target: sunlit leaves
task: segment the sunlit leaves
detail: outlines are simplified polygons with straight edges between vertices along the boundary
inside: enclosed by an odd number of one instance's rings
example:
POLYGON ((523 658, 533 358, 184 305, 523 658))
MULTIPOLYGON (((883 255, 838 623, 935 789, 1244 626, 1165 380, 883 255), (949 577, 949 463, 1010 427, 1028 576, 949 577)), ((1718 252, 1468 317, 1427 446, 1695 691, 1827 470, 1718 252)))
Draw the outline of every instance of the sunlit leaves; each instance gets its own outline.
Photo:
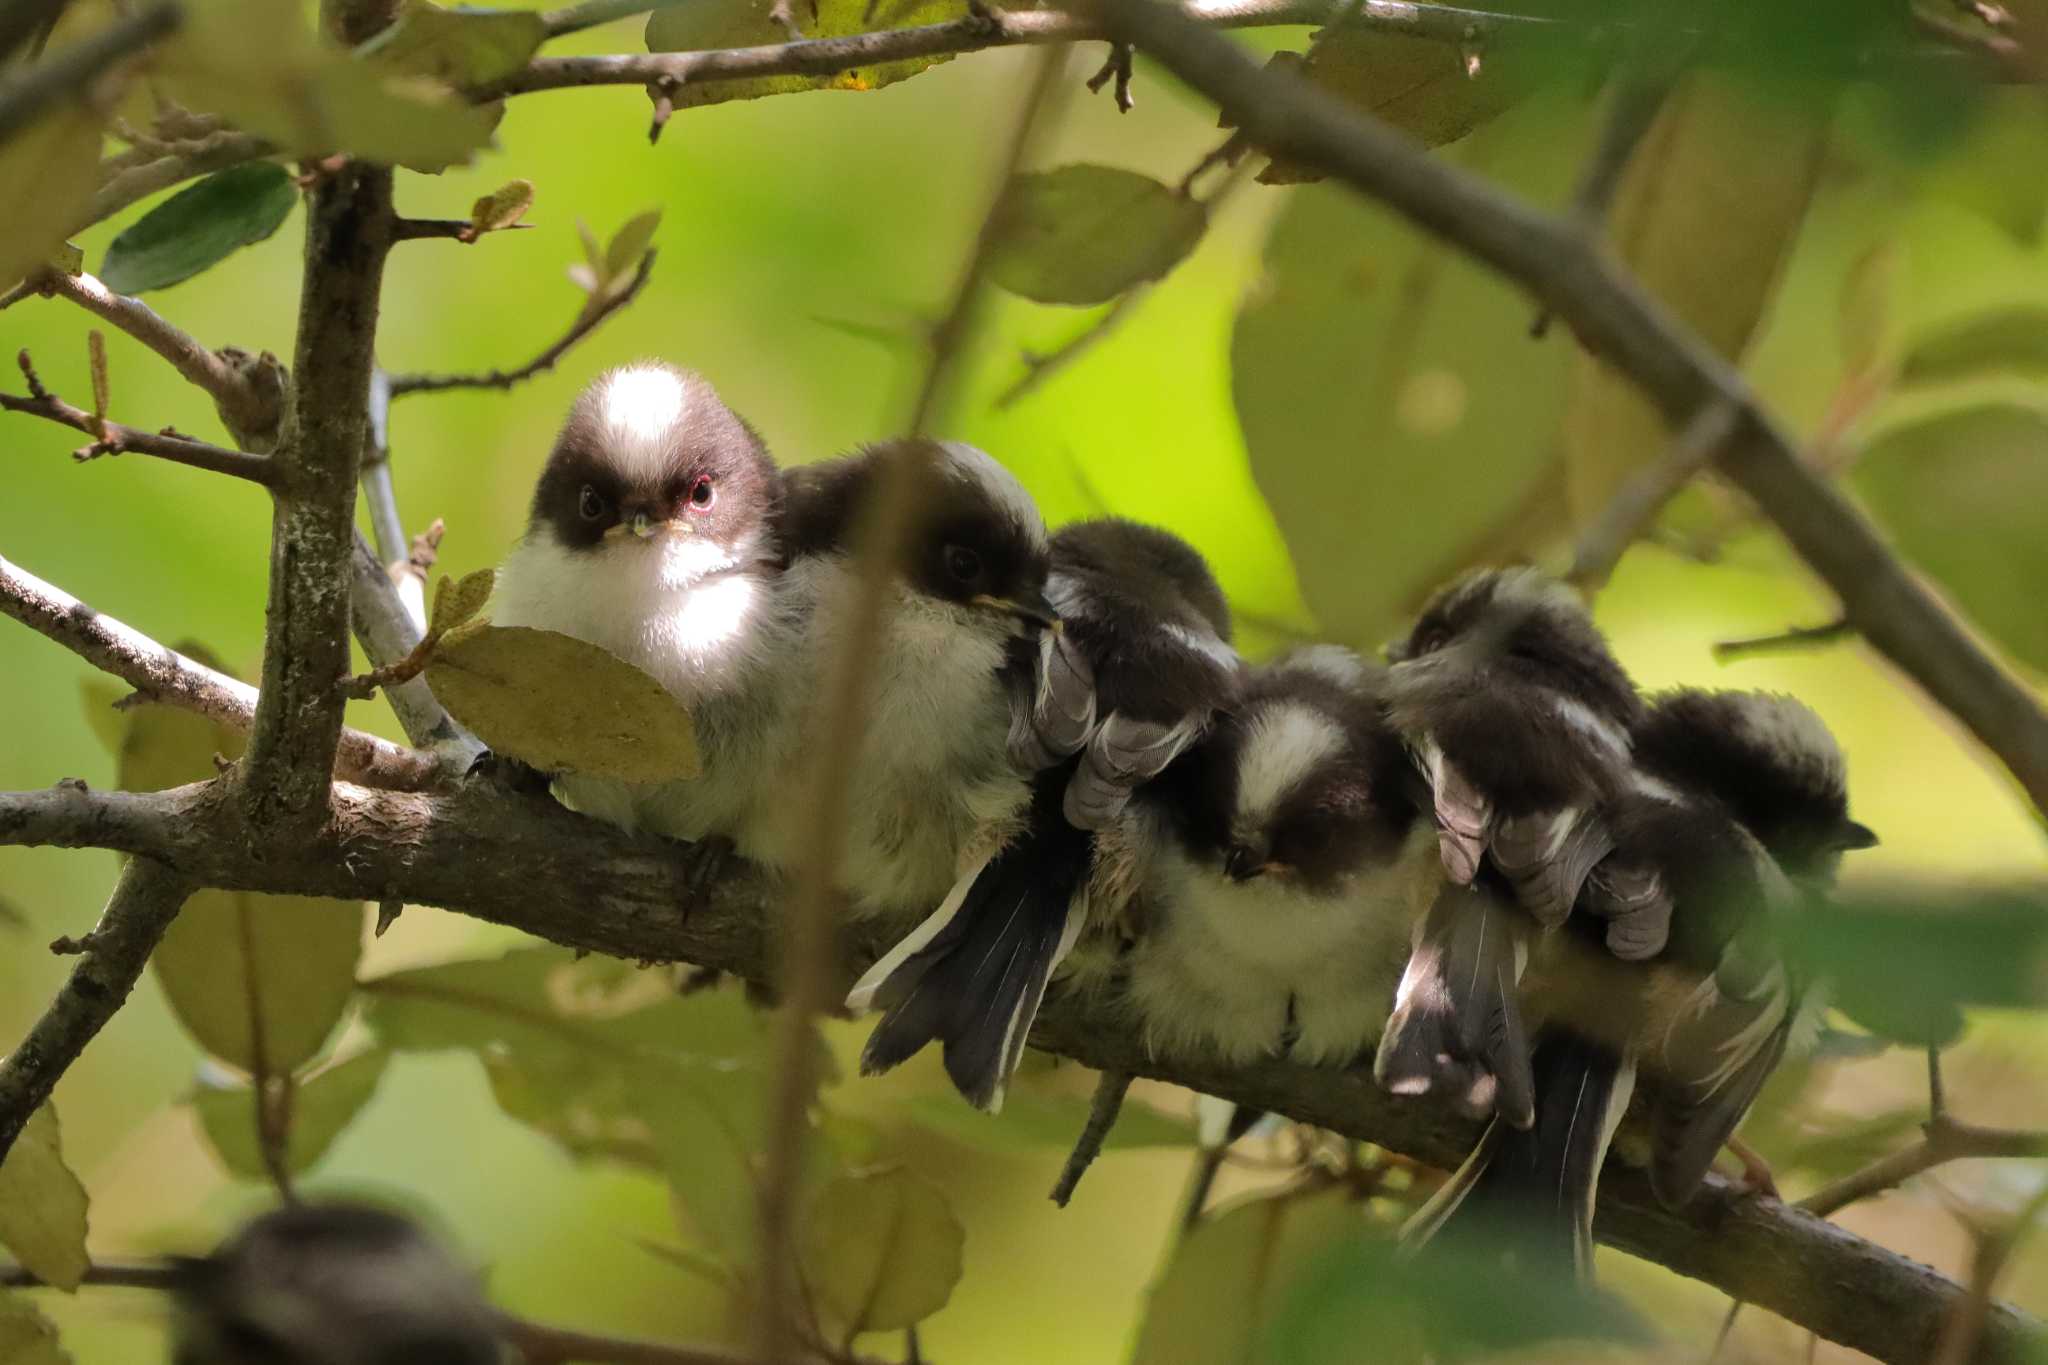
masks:
POLYGON ((79 1181, 63 1161, 58 1117, 54 1108, 47 1103, 33 1112, 0 1167, 0 1244, 40 1280, 63 1289, 77 1288, 89 1264, 86 1248, 87 1194, 79 1181))
POLYGON ((552 631, 473 622, 439 643, 425 671, 435 695, 455 717, 495 751, 549 772, 575 772, 637 782, 653 782, 692 777, 700 770, 690 716, 654 678, 597 646, 552 631))
POLYGON ((394 71, 433 78, 453 87, 483 86, 523 68, 548 36, 543 16, 536 11, 463 7, 452 10, 420 0, 409 0, 397 22, 364 45, 361 55, 394 71))
POLYGON ((462 239, 470 242, 489 232, 505 230, 517 225, 530 209, 535 197, 533 182, 521 179, 511 181, 489 194, 474 200, 468 229, 462 239))
POLYGON ((102 121, 99 111, 83 100, 61 102, 51 113, 0 143, 0 193, 8 207, 0 216, 0 291, 9 287, 63 249, 66 237, 82 223, 96 185, 102 121))
MULTIPOLYGON (((644 39, 652 52, 689 51, 788 42, 790 33, 770 15, 774 0, 693 0, 657 10, 649 16, 644 39)), ((815 0, 792 0, 789 9, 806 38, 829 38, 948 22, 968 15, 966 0, 815 0)), ((901 81, 949 58, 930 56, 895 60, 822 76, 777 76, 705 83, 687 82, 666 93, 677 108, 689 108, 701 104, 818 89, 873 90, 901 81)))
POLYGON ((578 229, 585 256, 585 262, 569 268, 569 278, 589 296, 588 308, 598 307, 618 297, 627 290, 648 250, 661 217, 661 210, 655 209, 636 215, 621 226, 606 243, 601 245, 588 226, 579 222, 578 229))
POLYGON ((432 172, 462 162, 488 141, 496 113, 472 106, 439 81, 375 66, 315 37, 300 7, 266 0, 192 0, 181 32, 166 45, 160 67, 167 91, 193 110, 214 113, 296 155, 317 156, 340 152, 432 172))
POLYGON ((991 280, 1012 292, 1043 303, 1087 305, 1103 303, 1136 286, 1163 277, 1200 242, 1208 218, 1202 204, 1146 176, 1108 166, 1077 164, 1018 176, 1006 190, 991 229, 993 243, 988 268, 991 280))
POLYGON ((222 170, 167 199, 114 238, 107 248, 100 273, 101 281, 117 293, 137 294, 179 283, 212 266, 242 246, 265 240, 278 229, 296 202, 297 192, 286 169, 273 163, 259 162, 222 170))
POLYGON ((72 1358, 60 1347, 55 1326, 26 1299, 18 1295, 0 1292, 0 1365, 71 1365, 72 1358))
MULTIPOLYGON (((1265 275, 1248 294, 1232 340, 1233 393, 1256 478, 1289 545, 1305 597, 1327 638, 1375 649, 1416 601, 1464 564, 1538 547, 1562 531, 1558 433, 1571 342, 1560 330, 1532 339, 1527 297, 1447 247, 1334 187, 1301 189, 1275 223, 1264 252, 1265 275)), ((1482 129, 1446 154, 1541 201, 1559 201, 1579 168, 1582 119, 1549 101, 1532 101, 1482 129)))
POLYGON ((484 608, 495 586, 495 570, 485 569, 454 579, 445 576, 436 582, 429 615, 429 630, 436 635, 445 635, 470 621, 484 608))
POLYGON ((798 1250, 805 1284, 818 1303, 847 1333, 910 1327, 943 1307, 961 1276, 964 1230, 938 1189, 905 1169, 890 1168, 850 1173, 833 1180, 817 1192, 807 1209, 798 1250))
POLYGON ((1274 1313, 1284 1302, 1296 1276, 1311 1259, 1361 1227, 1361 1207, 1339 1188, 1312 1194, 1289 1193, 1247 1200, 1204 1219, 1178 1247, 1162 1278, 1152 1290, 1131 1365, 1241 1365, 1263 1359, 1263 1343, 1274 1313))
MULTIPOLYGON (((1628 163, 1608 219, 1614 251, 1666 308, 1721 354, 1738 359, 1761 318, 1802 221, 1819 166, 1825 128, 1824 111, 1720 72, 1689 76, 1674 89, 1628 163)), ((1567 432, 1569 502, 1575 522, 1596 519, 1628 476, 1660 456, 1671 440, 1668 424, 1630 382, 1592 356, 1582 356, 1573 367, 1567 432)))
MULTIPOLYGON (((289 1134, 284 1147, 285 1166, 294 1174, 304 1172, 317 1163, 373 1096, 389 1059, 389 1052, 379 1047, 342 1062, 327 1065, 292 1082, 289 1134)), ((260 1148, 256 1090, 244 1084, 210 1084, 203 1081, 190 1100, 208 1140, 230 1174, 254 1181, 271 1177, 260 1148)))
POLYGON ((2048 668, 2048 615, 2035 595, 2015 590, 2015 585, 2048 582, 2048 534, 2044 534, 2043 508, 2048 508, 2048 418, 2032 407, 1998 404, 1949 412, 1888 432, 1867 448, 1856 466, 1853 482, 1907 560, 1942 586, 1972 620, 2018 658, 2038 668, 2048 668))

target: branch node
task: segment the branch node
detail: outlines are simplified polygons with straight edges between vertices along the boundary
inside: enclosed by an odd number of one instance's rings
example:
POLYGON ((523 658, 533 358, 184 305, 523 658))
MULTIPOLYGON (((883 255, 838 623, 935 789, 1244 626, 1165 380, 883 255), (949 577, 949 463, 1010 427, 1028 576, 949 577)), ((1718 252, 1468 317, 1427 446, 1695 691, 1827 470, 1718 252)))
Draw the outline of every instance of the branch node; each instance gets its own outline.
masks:
POLYGON ((1114 99, 1119 112, 1128 113, 1135 106, 1131 91, 1133 71, 1133 50, 1128 43, 1114 41, 1110 44, 1108 56, 1100 69, 1086 81, 1086 86, 1091 93, 1099 93, 1104 85, 1114 80, 1114 99))

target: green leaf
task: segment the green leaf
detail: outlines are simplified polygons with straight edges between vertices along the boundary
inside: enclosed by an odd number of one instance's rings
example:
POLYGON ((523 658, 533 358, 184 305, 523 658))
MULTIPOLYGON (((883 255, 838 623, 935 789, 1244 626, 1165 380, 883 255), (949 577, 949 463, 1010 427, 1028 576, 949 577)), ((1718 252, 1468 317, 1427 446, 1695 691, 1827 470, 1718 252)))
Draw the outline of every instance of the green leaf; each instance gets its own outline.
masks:
POLYGON ((511 228, 521 221, 534 202, 535 192, 532 182, 525 180, 513 180, 473 203, 470 224, 472 239, 485 233, 511 228))
POLYGON ((59 1120, 53 1106, 46 1103, 33 1112, 0 1167, 0 1243, 38 1279, 64 1290, 76 1289, 89 1266, 86 1244, 88 1198, 83 1186, 62 1160, 59 1120))
MULTIPOLYGON (((325 1067, 293 1082, 286 1161, 289 1171, 299 1174, 312 1168, 371 1099, 389 1061, 389 1050, 378 1047, 348 1060, 325 1067)), ((207 1138, 229 1173, 248 1180, 265 1181, 270 1178, 260 1151, 254 1088, 246 1085, 202 1085, 189 1099, 207 1138)))
POLYGON ((0 1291, 0 1365, 72 1365, 72 1357, 59 1346, 57 1328, 22 1296, 0 1291))
POLYGON ((1853 473, 1853 486, 1887 530, 1899 551, 1957 602, 1972 621, 2017 658, 2037 669, 2048 668, 2048 617, 2036 595, 2019 586, 2048 582, 2048 543, 2042 509, 2048 506, 2048 416, 2025 406, 1998 404, 1950 412, 1888 432, 1863 452, 1853 473))
POLYGON ((820 1305, 847 1333, 908 1328, 944 1307, 961 1275, 964 1231, 939 1188, 899 1167, 846 1174, 823 1187, 810 1203, 798 1250, 806 1286, 820 1305))
POLYGON ((578 772, 637 782, 655 782, 693 777, 700 771, 690 716, 652 677, 601 648, 553 631, 473 622, 440 643, 425 671, 436 698, 490 748, 548 772, 578 772))
POLYGON ((375 63, 406 74, 429 77, 458 88, 485 85, 524 68, 547 37, 546 20, 536 11, 480 8, 445 9, 421 0, 410 0, 397 22, 360 47, 359 54, 375 63))
POLYGON ((621 226, 611 239, 605 250, 603 267, 607 283, 615 288, 623 286, 645 255, 663 213, 657 208, 636 215, 621 226))
POLYGON ((297 201, 298 193, 287 170, 272 162, 256 162, 223 170, 170 197, 113 239, 106 251, 99 276, 115 292, 134 295, 173 285, 200 273, 242 247, 267 239, 279 228, 297 201))
MULTIPOLYGON (((788 42, 789 34, 770 15, 773 0, 693 0, 651 13, 645 31, 646 45, 651 52, 684 51, 788 42)), ((667 92, 678 109, 718 102, 821 89, 860 91, 879 89, 918 74, 951 56, 906 58, 821 76, 776 76, 734 81, 688 82, 667 92)), ((799 0, 791 7, 807 38, 845 37, 868 32, 915 27, 958 20, 970 13, 965 0, 815 0, 799 0)))
POLYGON ((1016 177, 1003 197, 993 222, 989 278, 1011 292, 1044 303, 1086 305, 1102 303, 1138 285, 1162 278, 1196 246, 1207 225, 1203 205, 1142 174, 1100 165, 1076 164, 1016 177))
POLYGON ((52 112, 0 142, 0 194, 6 195, 8 210, 0 216, 0 291, 8 288, 55 257, 84 220, 97 185, 102 119, 90 102, 82 99, 60 103, 52 112))
MULTIPOLYGON (((1776 97, 1770 88, 1720 72, 1702 71, 1680 81, 1627 164, 1608 218, 1614 250, 1647 290, 1721 356, 1739 360, 1764 313, 1806 214, 1825 142, 1826 110, 1776 97)), ((1673 430, 1630 381, 1587 353, 1573 366, 1566 426, 1569 506, 1577 525, 1600 517, 1623 482, 1664 455, 1673 430)))
POLYGON ((1908 348, 1900 370, 1900 382, 1922 384, 1964 380, 2005 372, 2036 377, 2048 374, 2048 305, 2016 304, 1964 316, 1931 331, 1908 348))
MULTIPOLYGON (((1358 1229, 1362 1210, 1343 1190, 1333 1188, 1308 1195, 1294 1192, 1245 1200, 1205 1218, 1179 1246, 1150 1294, 1131 1365, 1241 1365, 1265 1358, 1258 1352, 1269 1322, 1286 1289, 1308 1259, 1358 1229)), ((1375 1344, 1375 1358, 1401 1359, 1375 1344)))
MULTIPOLYGON (((1464 565, 1539 549, 1564 531, 1557 442, 1571 342, 1562 329, 1530 338, 1531 305, 1522 293, 1428 235, 1332 186, 1296 190, 1266 240, 1263 275, 1248 291, 1231 343, 1233 394, 1254 475, 1288 544, 1301 589, 1326 638, 1374 651, 1426 593, 1464 565)), ((1586 115, 1548 100, 1532 100, 1459 143, 1448 157, 1541 203, 1562 197, 1579 172, 1586 115)))
POLYGON ((458 580, 444 576, 436 582, 430 615, 430 631, 437 635, 445 635, 474 618, 484 607, 495 585, 496 570, 484 569, 464 576, 458 580))
MULTIPOLYGON (((191 896, 151 958, 151 968, 180 1022, 209 1053, 246 1072, 281 1075, 300 1067, 317 1052, 347 1009, 360 950, 365 907, 363 903, 207 889, 191 896)), ((128 790, 153 790, 213 777, 213 756, 239 757, 244 737, 205 718, 159 704, 131 707, 117 763, 119 785, 128 790)), ((202 646, 185 643, 178 650, 216 669, 219 662, 202 646)))
MULTIPOLYGON (((905 1101, 906 1112, 921 1126, 964 1145, 990 1151, 1027 1151, 1070 1148, 1087 1119, 1091 1103, 1086 1096, 1013 1086, 999 1115, 990 1116, 972 1109, 951 1092, 914 1095, 905 1101)), ((1193 1146, 1195 1130, 1187 1120, 1169 1117, 1140 1102, 1126 1102, 1103 1144, 1103 1150, 1193 1146)))

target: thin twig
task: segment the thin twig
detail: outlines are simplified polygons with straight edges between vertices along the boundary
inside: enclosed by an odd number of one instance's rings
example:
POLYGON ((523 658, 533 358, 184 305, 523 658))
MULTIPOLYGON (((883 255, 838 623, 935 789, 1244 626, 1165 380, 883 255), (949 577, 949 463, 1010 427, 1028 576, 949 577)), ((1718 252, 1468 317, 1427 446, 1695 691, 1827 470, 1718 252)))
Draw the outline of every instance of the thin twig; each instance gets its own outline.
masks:
POLYGON ((98 420, 93 414, 69 404, 42 386, 32 367, 28 353, 24 349, 17 358, 32 391, 26 398, 0 392, 0 410, 38 417, 79 431, 95 438, 72 453, 81 462, 109 455, 136 453, 269 486, 276 473, 270 457, 221 447, 179 435, 172 431, 148 432, 114 422, 98 420))
POLYGON ((86 947, 57 996, 25 1038, 0 1063, 0 1161, 4 1159, 31 1114, 48 1100, 58 1080, 126 999, 148 959, 193 888, 188 880, 152 859, 135 858, 126 865, 86 947))
POLYGON ((177 30, 183 19, 182 7, 167 0, 119 20, 97 33, 22 72, 0 88, 0 143, 5 143, 59 100, 79 98, 111 66, 177 30))
POLYGON ((1829 645, 1851 638, 1856 634, 1856 629, 1846 617, 1816 626, 1790 628, 1770 635, 1717 642, 1712 646, 1712 653, 1717 662, 1727 663, 1761 654, 1829 645))
POLYGON ((1062 1208, 1066 1207, 1084 1175, 1100 1152, 1116 1121, 1133 1078, 1128 1072, 1115 1071, 1102 1073, 1091 1103, 1088 1118, 1050 1194, 1052 1201, 1062 1208))
POLYGON ((80 227, 88 226, 115 215, 140 200, 194 178, 276 154, 275 146, 263 139, 231 129, 223 129, 183 143, 175 153, 138 162, 125 154, 102 162, 100 186, 80 227))
POLYGON ((554 38, 681 3, 696 3, 696 0, 583 0, 579 3, 545 13, 543 19, 548 37, 554 38))
POLYGON ((1138 285, 1117 296, 1109 306, 1080 331, 1050 351, 1042 353, 1026 350, 1020 356, 1025 372, 995 399, 992 405, 995 410, 1006 409, 1036 391, 1106 338, 1134 311, 1150 290, 1148 286, 1138 285))
POLYGON ((1633 475, 1613 496, 1596 521, 1581 535, 1567 581, 1593 592, 1604 586, 1624 554, 1672 498, 1712 465, 1734 431, 1739 415, 1733 406, 1717 399, 1700 410, 1683 428, 1660 457, 1633 475))
POLYGON ((633 301, 647 283, 657 253, 651 249, 644 253, 633 277, 623 290, 589 301, 564 334, 531 361, 512 370, 493 370, 479 374, 438 375, 418 374, 396 375, 389 380, 392 398, 418 393, 468 388, 508 389, 553 367, 561 357, 606 321, 633 301))
MULTIPOLYGON (((855 760, 866 728, 874 679, 873 648, 892 583, 907 554, 921 509, 928 454, 920 442, 886 464, 879 477, 872 517, 857 557, 857 584, 843 622, 844 644, 826 661, 823 683, 815 700, 815 733, 822 738, 805 793, 807 838, 786 920, 782 999, 773 1045, 775 1067, 759 1193, 760 1296, 754 1334, 754 1356, 765 1365, 787 1359, 794 1343, 794 1217, 808 1113, 816 1091, 814 1017, 827 1006, 835 968, 833 918, 855 760)), ((944 317, 931 333, 931 357, 912 406, 908 429, 922 435, 948 387, 956 351, 972 330, 997 205, 1034 144, 1045 105, 1057 86, 1069 49, 1060 47, 1046 50, 1033 72, 990 204, 944 317)))
POLYGON ((1867 639, 1955 716, 2012 771, 2038 808, 2048 812, 2048 716, 2035 692, 1981 646, 1895 555, 1865 515, 1803 460, 1789 436, 1764 410, 1742 376, 1573 228, 1448 161, 1432 158, 1401 134, 1287 72, 1261 70, 1240 47, 1173 8, 1144 0, 1103 0, 1111 27, 1211 99, 1263 149, 1324 171, 1519 283, 1572 327, 1585 347, 1633 381, 1672 421, 1685 421, 1713 400, 1731 404, 1740 419, 1717 467, 1760 507, 1801 556, 1841 598, 1845 615, 1867 639))
POLYGON ((1105 62, 1095 75, 1089 78, 1086 84, 1091 93, 1099 93, 1104 86, 1114 80, 1113 98, 1119 112, 1128 113, 1135 105, 1131 94, 1133 54, 1128 44, 1112 42, 1105 62))
POLYGON ((1930 1365, 1967 1365, 1978 1356, 1978 1345, 1983 1338, 1993 1303, 1997 1282, 2022 1242, 2033 1232, 2036 1224, 2048 1207, 2048 1185, 2044 1185, 2004 1224, 1980 1235, 1971 1270, 1968 1292, 1952 1312, 1930 1361, 1930 1365))
POLYGON ((1909 1147, 1885 1157, 1822 1188, 1798 1203, 1799 1208, 1825 1218, 1853 1203, 1892 1189, 1913 1177, 1952 1161, 1977 1158, 2027 1158, 2048 1156, 2048 1133, 1986 1128, 1942 1117, 1925 1124, 1922 1137, 1909 1147))
MULTIPOLYGON (((6 615, 66 647, 91 664, 132 686, 140 698, 193 711, 234 730, 249 730, 259 696, 255 688, 186 657, 0 558, 0 615, 6 615)), ((434 757, 356 730, 344 730, 337 757, 336 773, 347 780, 395 790, 415 790, 437 783, 442 772, 434 757)))

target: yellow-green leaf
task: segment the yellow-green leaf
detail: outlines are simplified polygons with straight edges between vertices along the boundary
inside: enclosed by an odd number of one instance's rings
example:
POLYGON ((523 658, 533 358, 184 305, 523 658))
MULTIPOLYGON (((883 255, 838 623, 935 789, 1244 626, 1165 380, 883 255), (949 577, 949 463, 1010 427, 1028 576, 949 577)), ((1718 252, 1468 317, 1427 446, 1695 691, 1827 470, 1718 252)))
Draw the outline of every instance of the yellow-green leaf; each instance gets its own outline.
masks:
MULTIPOLYGON (((659 9, 650 15, 645 32, 646 47, 652 52, 683 51, 780 43, 790 36, 770 14, 773 0, 693 0, 659 9)), ((815 0, 794 0, 791 9, 806 38, 844 37, 869 32, 922 26, 961 19, 969 13, 966 0, 815 0)), ((669 92, 676 108, 809 90, 873 90, 907 79, 951 57, 930 56, 903 59, 820 76, 774 76, 734 81, 688 82, 669 92)))
POLYGON ((1929 332, 1911 345, 1901 365, 1900 381, 1919 384, 1971 379, 2004 373, 2033 376, 2048 374, 2048 306, 2016 304, 1993 310, 1970 314, 1929 332))
POLYGON ((425 670, 432 689, 452 715, 494 750, 548 772, 579 772, 640 783, 694 777, 700 768, 689 714, 652 677, 597 646, 558 633, 526 627, 499 627, 475 620, 442 642, 425 670))
POLYGON ((443 576, 436 584, 430 616, 430 630, 436 634, 444 635, 474 618, 487 602, 495 584, 495 569, 485 569, 466 575, 458 580, 443 576))
POLYGON ((605 249, 603 269, 607 282, 615 287, 622 285, 631 275, 650 245, 661 218, 661 210, 657 208, 643 212, 630 219, 618 229, 605 249))
POLYGON ((410 0, 398 21, 360 48, 361 55, 396 72, 430 77, 456 88, 484 85, 523 68, 545 40, 548 32, 542 15, 536 11, 477 8, 446 9, 420 0, 410 0))
MULTIPOLYGON (((1720 72, 1699 72, 1680 82, 1627 164, 1609 219, 1614 249, 1643 285, 1707 344, 1726 357, 1739 360, 1765 310, 1805 215, 1824 145, 1825 111, 1808 101, 1776 97, 1769 88, 1720 72)), ((1566 430, 1569 504, 1576 525, 1597 519, 1620 486, 1639 469, 1659 458, 1671 441, 1671 428, 1630 382, 1591 356, 1581 355, 1573 367, 1566 430)))
POLYGON ((88 1202, 84 1188, 62 1159, 59 1121, 53 1105, 45 1104, 32 1113, 0 1168, 0 1244, 40 1280, 66 1290, 77 1288, 89 1264, 85 1246, 88 1202))
POLYGON ((116 707, 131 691, 103 675, 96 674, 80 680, 82 708, 89 726, 114 757, 120 756, 128 731, 128 720, 116 707))
POLYGON ((532 182, 524 180, 513 180, 490 194, 479 198, 473 204, 470 222, 474 235, 507 229, 517 224, 531 208, 536 194, 532 182))
POLYGON ((1207 226, 1203 205, 1142 174, 1100 165, 1076 164, 1016 177, 1004 195, 994 223, 989 278, 1007 290, 1039 302, 1082 305, 1102 303, 1138 285, 1162 278, 1195 247, 1207 226))
POLYGON ((964 1231, 939 1188, 904 1169, 889 1168, 846 1174, 825 1185, 810 1203, 799 1247, 805 1284, 821 1307, 847 1332, 910 1328, 944 1306, 961 1276, 964 1231))
MULTIPOLYGON (((374 1094, 390 1058, 388 1049, 376 1048, 349 1060, 328 1066, 295 1081, 290 1111, 290 1124, 285 1162, 292 1173, 305 1172, 318 1162, 374 1094)), ((270 1178, 260 1150, 254 1089, 246 1085, 202 1085, 189 1100, 211 1145, 231 1175, 260 1182, 270 1178)))
POLYGON ((72 1357, 60 1347, 56 1327, 23 1297, 0 1291, 0 1365, 72 1365, 72 1357))
POLYGON ((96 187, 101 136, 100 112, 81 99, 62 103, 49 114, 0 143, 0 200, 9 207, 0 217, 0 290, 4 290, 63 251, 67 237, 81 225, 96 187))

